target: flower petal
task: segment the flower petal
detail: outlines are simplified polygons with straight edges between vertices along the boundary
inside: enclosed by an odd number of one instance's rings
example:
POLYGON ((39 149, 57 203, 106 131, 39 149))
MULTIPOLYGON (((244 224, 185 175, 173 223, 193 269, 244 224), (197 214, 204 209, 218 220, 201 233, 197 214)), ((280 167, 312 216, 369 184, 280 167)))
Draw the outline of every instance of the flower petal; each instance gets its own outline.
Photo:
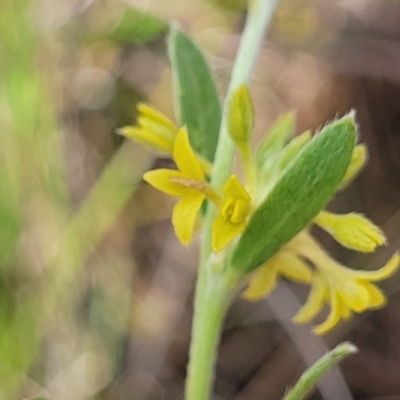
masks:
POLYGON ((328 287, 325 281, 319 274, 315 274, 312 286, 307 300, 303 306, 293 318, 293 322, 300 324, 308 322, 314 318, 320 311, 323 305, 324 300, 328 287))
POLYGON ((277 271, 277 267, 271 259, 270 261, 264 264, 258 269, 253 277, 250 281, 248 288, 242 293, 242 297, 246 299, 246 300, 257 301, 267 296, 273 290, 276 285, 278 276, 277 271))
POLYGON ((352 271, 352 274, 358 278, 356 279, 365 279, 369 281, 380 281, 388 278, 398 271, 400 264, 400 255, 396 252, 391 258, 382 268, 373 271, 355 270, 352 271))
POLYGON ((363 285, 367 291, 369 297, 367 309, 374 309, 383 307, 387 302, 387 298, 386 297, 380 289, 375 285, 369 282, 363 282, 363 285))
POLYGON ((195 195, 188 196, 179 201, 174 208, 172 216, 172 223, 175 229, 175 233, 181 242, 186 245, 190 242, 192 238, 197 215, 205 198, 204 194, 198 193, 193 194, 195 195))
POLYGON ((290 280, 297 282, 304 283, 311 283, 313 278, 313 273, 309 265, 298 256, 290 252, 282 252, 284 251, 278 253, 276 257, 279 259, 279 273, 283 276, 290 280))
POLYGON ((342 280, 343 281, 341 285, 336 282, 333 290, 337 290, 339 297, 350 309, 355 311, 360 312, 366 309, 368 304, 369 295, 367 290, 362 283, 358 282, 354 280, 350 277, 346 278, 345 275, 342 280))
POLYGON ((240 223, 233 223, 225 219, 219 214, 216 218, 213 223, 212 232, 212 246, 214 251, 217 252, 223 248, 240 233, 244 230, 245 226, 245 220, 240 223))
POLYGON ((352 312, 349 307, 346 306, 343 302, 339 301, 340 311, 341 319, 347 320, 352 316, 352 312))
POLYGON ((337 292, 333 290, 331 293, 330 305, 331 309, 330 313, 327 319, 321 324, 314 327, 313 330, 317 335, 322 335, 333 329, 337 325, 341 318, 342 310, 340 304, 340 300, 339 300, 337 292))
POLYGON ((182 179, 182 173, 179 171, 168 169, 158 169, 156 170, 148 171, 143 175, 143 179, 157 189, 172 196, 179 197, 189 196, 198 193, 195 189, 187 187, 172 181, 175 179, 182 179))
POLYGON ((175 141, 173 151, 173 158, 176 163, 179 170, 187 177, 192 178, 190 179, 204 180, 205 178, 202 168, 198 161, 194 152, 191 147, 189 140, 187 131, 185 128, 181 128, 178 132, 175 141))
POLYGON ((231 175, 225 184, 223 188, 223 192, 227 197, 231 197, 237 200, 242 199, 247 201, 250 203, 251 199, 246 190, 244 189, 239 180, 235 175, 231 175))
POLYGON ((117 130, 117 133, 130 139, 132 139, 140 143, 145 146, 170 154, 172 151, 174 141, 165 137, 155 134, 153 131, 146 129, 133 126, 125 126, 117 130))
POLYGON ((170 133, 173 139, 177 130, 176 126, 164 115, 159 112, 155 109, 151 107, 144 103, 140 103, 136 106, 139 113, 139 120, 141 120, 141 125, 146 126, 146 123, 151 123, 155 125, 163 128, 170 133))

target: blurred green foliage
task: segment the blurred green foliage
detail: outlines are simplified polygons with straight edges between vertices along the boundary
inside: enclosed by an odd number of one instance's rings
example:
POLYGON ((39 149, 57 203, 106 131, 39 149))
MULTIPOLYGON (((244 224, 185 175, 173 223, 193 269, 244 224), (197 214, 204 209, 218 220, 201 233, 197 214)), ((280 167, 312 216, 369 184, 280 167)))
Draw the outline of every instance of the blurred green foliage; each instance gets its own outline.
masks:
POLYGON ((148 13, 133 8, 129 8, 124 12, 122 17, 117 25, 107 36, 108 39, 119 45, 130 43, 142 44, 157 37, 166 32, 168 28, 168 24, 160 19, 155 17, 148 13))
MULTIPOLYGON (((85 32, 83 39, 83 43, 91 43, 106 40, 120 46, 128 44, 135 44, 139 45, 154 40, 161 35, 167 32, 168 28, 168 23, 158 18, 147 12, 133 7, 123 9, 118 18, 111 18, 104 21, 98 21, 94 20, 90 30, 85 32)), ((90 9, 86 12, 90 13, 90 9)))
MULTIPOLYGON (((87 291, 78 292, 76 288, 87 261, 134 193, 138 182, 134 172, 138 165, 129 146, 122 145, 109 162, 83 203, 77 209, 71 200, 66 177, 64 139, 58 122, 60 106, 56 100, 58 75, 53 69, 55 64, 53 50, 63 50, 62 43, 54 43, 54 37, 49 38, 37 29, 30 0, 6 0, 1 4, 0 21, 0 67, 2 74, 0 81, 0 262, 0 400, 19 399, 29 379, 45 386, 47 377, 43 369, 41 352, 52 339, 48 332, 61 328, 77 330, 78 323, 70 324, 87 291)), ((122 268, 122 272, 105 280, 114 289, 105 289, 101 284, 93 286, 89 301, 88 327, 84 335, 74 341, 78 355, 99 343, 98 348, 107 353, 113 367, 119 360, 122 341, 127 329, 130 288, 130 278, 122 268), (110 307, 119 311, 110 314, 110 307)), ((156 38, 167 30, 167 24, 145 12, 130 8, 126 8, 117 24, 111 29, 90 36, 92 40, 109 40, 120 48, 127 43, 141 44, 156 38)))
POLYGON ((226 9, 235 10, 243 10, 247 8, 247 2, 252 0, 203 0, 205 1, 212 4, 226 9))

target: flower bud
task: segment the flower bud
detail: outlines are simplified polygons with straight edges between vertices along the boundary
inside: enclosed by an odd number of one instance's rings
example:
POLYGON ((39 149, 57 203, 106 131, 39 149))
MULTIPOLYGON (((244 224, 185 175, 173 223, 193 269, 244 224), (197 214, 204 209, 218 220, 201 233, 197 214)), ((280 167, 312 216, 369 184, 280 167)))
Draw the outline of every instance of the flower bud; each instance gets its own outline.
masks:
POLYGON ((354 213, 343 215, 339 215, 323 211, 318 214, 315 220, 315 223, 334 237, 336 241, 345 247, 362 252, 373 252, 376 248, 378 246, 385 244, 386 240, 384 235, 380 229, 368 219, 361 215, 354 213))
POLYGON ((229 112, 228 125, 229 133, 240 150, 246 147, 249 142, 254 126, 254 110, 253 105, 248 88, 244 85, 242 85, 234 92, 229 104, 229 112))

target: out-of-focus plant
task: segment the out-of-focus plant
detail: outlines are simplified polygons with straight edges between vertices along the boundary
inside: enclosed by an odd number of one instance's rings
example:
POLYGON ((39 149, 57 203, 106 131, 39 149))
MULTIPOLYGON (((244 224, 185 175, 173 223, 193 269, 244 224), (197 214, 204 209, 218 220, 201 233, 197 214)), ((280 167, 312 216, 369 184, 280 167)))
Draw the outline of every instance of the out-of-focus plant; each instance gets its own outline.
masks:
MULTIPOLYGON (((79 39, 86 44, 105 40, 120 46, 128 44, 134 44, 141 45, 157 38, 168 30, 168 24, 164 21, 148 13, 137 8, 131 7, 127 8, 123 7, 117 15, 110 13, 110 17, 104 16, 104 4, 100 5, 93 5, 93 7, 97 7, 102 18, 91 18, 92 24, 79 39)), ((66 33, 70 33, 70 31, 73 27, 73 25, 66 28, 66 33)), ((92 12, 90 7, 87 12, 92 12)))
POLYGON ((203 0, 205 1, 212 4, 217 6, 223 8, 230 10, 242 10, 246 9, 248 4, 248 0, 203 0))
MULTIPOLYGON (((36 358, 48 331, 67 317, 69 304, 74 304, 75 288, 87 259, 126 205, 137 187, 138 180, 134 172, 138 167, 129 146, 123 145, 108 164, 83 203, 76 210, 69 197, 64 162, 62 130, 57 120, 56 97, 58 81, 53 69, 56 64, 49 41, 36 27, 32 11, 34 5, 28 0, 5 0, 0 7, 0 130, 0 342, 0 400, 21 398, 20 391, 29 378, 29 369, 36 358)), ((166 29, 165 23, 133 8, 126 11, 120 22, 100 38, 123 44, 130 40, 139 43, 153 39, 166 29)), ((39 372, 36 379, 45 381, 39 372)))
MULTIPOLYGON (((221 115, 214 82, 206 62, 197 46, 181 31, 172 29, 169 39, 169 52, 174 81, 176 105, 182 128, 178 129, 155 110, 143 105, 139 109, 139 126, 121 128, 118 133, 143 143, 159 152, 171 154, 178 170, 160 169, 147 172, 143 178, 154 187, 179 199, 173 211, 172 222, 177 236, 184 245, 190 243, 197 228, 201 233, 201 253, 197 284, 186 392, 186 400, 205 400, 209 398, 214 377, 214 367, 221 328, 227 310, 235 295, 248 285, 242 295, 249 300, 257 300, 269 294, 281 276, 311 286, 309 297, 294 319, 298 324, 312 321, 325 303, 332 309, 326 320, 314 328, 315 333, 324 334, 354 314, 385 305, 386 297, 374 283, 389 277, 398 270, 400 256, 396 254, 378 271, 356 271, 343 266, 329 256, 310 232, 311 224, 318 225, 344 246, 356 251, 372 252, 386 241, 381 230, 365 217, 359 214, 337 215, 324 210, 331 198, 354 178, 366 161, 366 146, 357 143, 357 128, 354 111, 328 124, 312 137, 308 131, 294 138, 294 117, 290 113, 281 117, 255 151, 251 149, 250 140, 254 125, 254 111, 248 86, 260 46, 277 1, 269 0, 249 1, 247 20, 221 115), (236 150, 240 154, 245 180, 232 173, 232 162, 236 150)), ((343 345, 318 363, 304 376, 286 397, 292 399, 301 399, 310 391, 323 371, 355 351, 353 346, 343 345)))

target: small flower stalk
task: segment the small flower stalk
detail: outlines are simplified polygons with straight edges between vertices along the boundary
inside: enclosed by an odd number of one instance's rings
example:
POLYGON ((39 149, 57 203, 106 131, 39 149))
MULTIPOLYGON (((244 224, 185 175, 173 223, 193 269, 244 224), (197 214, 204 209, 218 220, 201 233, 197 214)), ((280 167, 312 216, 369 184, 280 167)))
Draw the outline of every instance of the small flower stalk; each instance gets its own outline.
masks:
MULTIPOLYGON (((144 180, 155 188, 178 199, 172 214, 172 222, 176 235, 183 245, 189 245, 199 230, 202 238, 201 260, 196 291, 195 310, 186 395, 186 400, 205 400, 209 397, 213 378, 215 359, 223 318, 230 303, 237 293, 250 301, 259 301, 270 294, 282 278, 311 287, 306 302, 293 318, 294 323, 302 324, 314 321, 327 305, 329 314, 312 328, 315 334, 324 335, 355 314, 383 307, 388 300, 377 283, 392 276, 399 269, 400 255, 394 254, 383 267, 375 271, 356 270, 342 265, 329 255, 311 233, 311 226, 316 225, 331 235, 334 240, 351 250, 369 254, 387 243, 383 231, 364 216, 354 212, 339 215, 327 210, 328 204, 337 191, 344 190, 358 174, 367 161, 366 145, 357 144, 358 134, 354 111, 332 122, 313 135, 308 131, 295 136, 295 117, 291 112, 280 116, 257 148, 252 148, 251 139, 254 128, 254 109, 246 77, 239 78, 235 75, 221 120, 214 121, 221 129, 218 137, 209 136, 211 131, 199 131, 197 120, 187 117, 188 103, 179 102, 178 114, 185 115, 187 123, 177 126, 159 112, 144 104, 138 106, 139 115, 137 125, 121 128, 119 133, 165 155, 170 155, 175 162, 177 169, 155 169, 144 174, 144 180), (231 172, 232 159, 235 149, 242 162, 239 171, 231 172), (195 135, 204 135, 201 141, 195 135)), ((171 36, 172 67, 180 99, 186 99, 187 92, 180 86, 190 74, 205 65, 199 58, 199 50, 183 33, 175 32, 171 36), (185 70, 186 63, 179 64, 179 45, 186 58, 193 54, 193 64, 185 70)), ((254 10, 250 6, 248 24, 254 24, 260 45, 264 31, 256 24, 267 24, 274 6, 254 2, 254 10), (259 12, 264 13, 261 22, 259 12)), ((207 113, 208 104, 215 104, 215 99, 193 93, 193 114, 207 113)), ((244 36, 242 46, 254 46, 254 37, 247 32, 244 36)), ((204 80, 211 79, 204 87, 212 87, 212 79, 207 68, 202 70, 204 80)), ((215 90, 211 89, 208 96, 215 96, 215 90)), ((197 91, 198 85, 190 88, 197 91)))

